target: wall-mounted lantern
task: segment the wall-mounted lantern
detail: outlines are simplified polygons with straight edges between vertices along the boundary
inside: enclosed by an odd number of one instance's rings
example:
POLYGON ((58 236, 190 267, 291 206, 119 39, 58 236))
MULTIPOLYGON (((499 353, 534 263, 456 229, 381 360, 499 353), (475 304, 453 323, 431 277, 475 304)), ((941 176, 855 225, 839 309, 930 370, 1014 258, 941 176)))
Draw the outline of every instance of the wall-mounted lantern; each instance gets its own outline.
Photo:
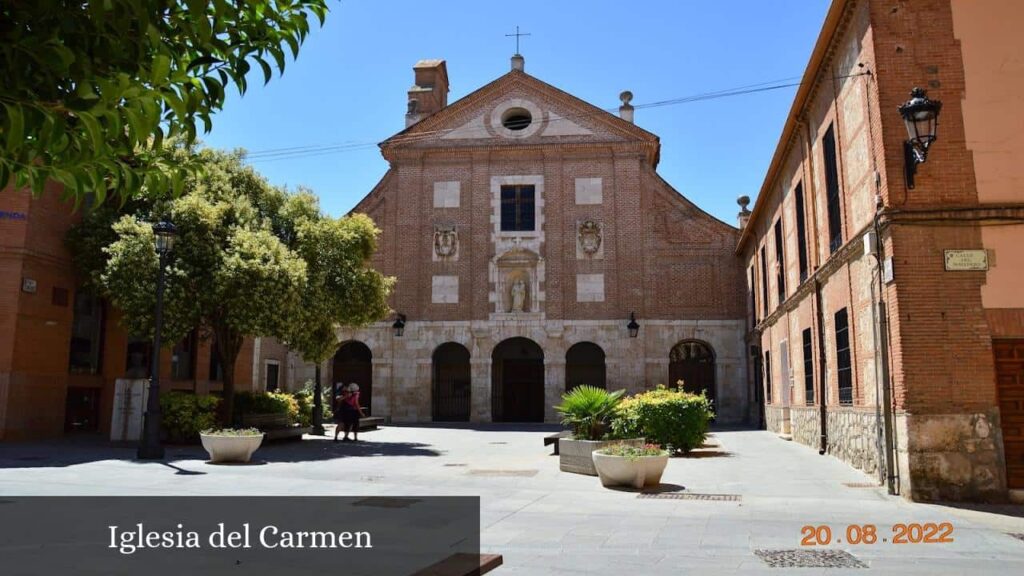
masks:
POLYGON ((915 87, 911 92, 911 98, 899 107, 899 111, 905 122, 908 134, 908 139, 904 144, 905 168, 905 177, 908 190, 914 188, 914 178, 918 164, 926 162, 928 149, 936 139, 937 118, 942 108, 942 102, 928 99, 925 89, 915 87))
POLYGON ((634 312, 630 312, 630 319, 627 325, 628 332, 630 338, 637 338, 640 326, 636 319, 634 312))
POLYGON ((392 326, 394 333, 394 337, 403 337, 404 331, 406 320, 406 315, 399 313, 397 317, 392 326))

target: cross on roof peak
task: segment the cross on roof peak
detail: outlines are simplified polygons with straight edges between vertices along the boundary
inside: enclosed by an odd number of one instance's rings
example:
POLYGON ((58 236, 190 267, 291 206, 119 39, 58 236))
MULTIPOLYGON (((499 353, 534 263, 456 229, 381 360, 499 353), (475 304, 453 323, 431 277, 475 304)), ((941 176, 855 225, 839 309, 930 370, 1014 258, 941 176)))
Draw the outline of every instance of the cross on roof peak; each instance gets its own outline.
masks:
POLYGON ((516 50, 515 54, 518 55, 520 54, 520 37, 525 36, 530 36, 530 33, 520 33, 520 29, 518 25, 516 27, 516 32, 513 34, 506 34, 505 37, 515 37, 516 41, 516 50))

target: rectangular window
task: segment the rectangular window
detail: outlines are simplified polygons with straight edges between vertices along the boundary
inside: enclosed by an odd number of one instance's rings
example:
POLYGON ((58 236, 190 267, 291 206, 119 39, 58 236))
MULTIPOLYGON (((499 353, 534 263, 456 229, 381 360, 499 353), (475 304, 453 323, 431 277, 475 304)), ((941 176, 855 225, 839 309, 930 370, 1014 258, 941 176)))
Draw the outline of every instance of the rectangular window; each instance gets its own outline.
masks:
POLYGON ((799 272, 799 276, 801 284, 807 279, 808 273, 808 262, 807 239, 804 196, 802 188, 802 183, 798 183, 795 190, 795 203, 797 234, 798 248, 799 272))
POLYGON ((776 282, 778 298, 779 305, 786 299, 786 273, 784 257, 784 247, 782 225, 782 218, 776 221, 774 228, 774 237, 776 261, 776 282))
POLYGON ((757 309, 756 286, 756 282, 755 269, 754 265, 751 265, 748 270, 749 278, 749 297, 750 311, 751 329, 757 325, 757 309))
POLYGON ((222 365, 219 359, 219 351, 216 338, 211 338, 209 369, 209 381, 221 381, 223 378, 223 374, 222 365))
POLYGON ((771 405, 773 400, 772 387, 772 375, 770 351, 765 351, 764 356, 764 374, 766 391, 765 392, 766 404, 771 405))
POLYGON ((826 196, 828 216, 829 238, 830 253, 834 253, 842 244, 842 229, 838 167, 836 151, 836 143, 833 125, 830 125, 823 139, 823 149, 826 189, 826 196))
POLYGON ((267 361, 266 366, 266 390, 269 392, 276 392, 279 387, 279 365, 277 362, 267 361))
POLYGON ((147 338, 142 338, 130 337, 127 343, 126 352, 126 367, 125 374, 126 378, 131 378, 138 379, 150 377, 152 356, 151 354, 152 346, 151 340, 147 338))
POLYGON ((533 185, 512 185, 510 186, 502 186, 500 191, 501 197, 501 220, 500 227, 501 231, 535 231, 535 189, 533 185))
POLYGON ((762 317, 768 317, 768 283, 766 249, 763 245, 760 252, 761 268, 761 281, 762 303, 762 317))
POLYGON ((100 369, 103 322, 103 305, 101 299, 83 290, 76 290, 74 296, 74 306, 71 333, 69 361, 69 370, 73 372, 95 374, 99 373, 100 369))
POLYGON ((174 346, 171 356, 171 378, 174 380, 189 380, 194 378, 194 369, 196 349, 196 333, 193 331, 174 346))
POLYGON ((809 328, 802 331, 803 363, 804 370, 805 398, 806 405, 814 405, 814 382, 813 359, 813 350, 811 329, 809 328))
POLYGON ((839 400, 841 404, 852 404, 853 400, 852 369, 847 308, 843 308, 834 315, 836 348, 838 384, 839 400))

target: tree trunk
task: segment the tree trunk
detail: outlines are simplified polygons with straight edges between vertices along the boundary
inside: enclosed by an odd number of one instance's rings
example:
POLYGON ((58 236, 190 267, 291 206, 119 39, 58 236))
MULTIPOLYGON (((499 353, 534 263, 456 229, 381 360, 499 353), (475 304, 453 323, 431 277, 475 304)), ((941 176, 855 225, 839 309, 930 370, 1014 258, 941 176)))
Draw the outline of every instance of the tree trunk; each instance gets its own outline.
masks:
POLYGON ((242 344, 243 336, 228 328, 214 329, 217 340, 217 348, 220 358, 222 373, 223 396, 222 403, 222 423, 229 427, 234 425, 234 417, 233 408, 235 385, 235 366, 242 344))

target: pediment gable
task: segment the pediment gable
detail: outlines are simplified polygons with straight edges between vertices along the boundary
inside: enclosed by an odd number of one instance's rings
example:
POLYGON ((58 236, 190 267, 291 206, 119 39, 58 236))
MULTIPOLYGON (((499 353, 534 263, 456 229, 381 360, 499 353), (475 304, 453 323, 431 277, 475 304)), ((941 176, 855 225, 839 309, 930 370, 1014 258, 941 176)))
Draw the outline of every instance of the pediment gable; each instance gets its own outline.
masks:
POLYGON ((520 71, 514 70, 396 134, 381 144, 382 149, 496 145, 607 142, 635 142, 647 144, 657 149, 658 137, 606 111, 520 71), (512 116, 520 123, 509 123, 512 116))

